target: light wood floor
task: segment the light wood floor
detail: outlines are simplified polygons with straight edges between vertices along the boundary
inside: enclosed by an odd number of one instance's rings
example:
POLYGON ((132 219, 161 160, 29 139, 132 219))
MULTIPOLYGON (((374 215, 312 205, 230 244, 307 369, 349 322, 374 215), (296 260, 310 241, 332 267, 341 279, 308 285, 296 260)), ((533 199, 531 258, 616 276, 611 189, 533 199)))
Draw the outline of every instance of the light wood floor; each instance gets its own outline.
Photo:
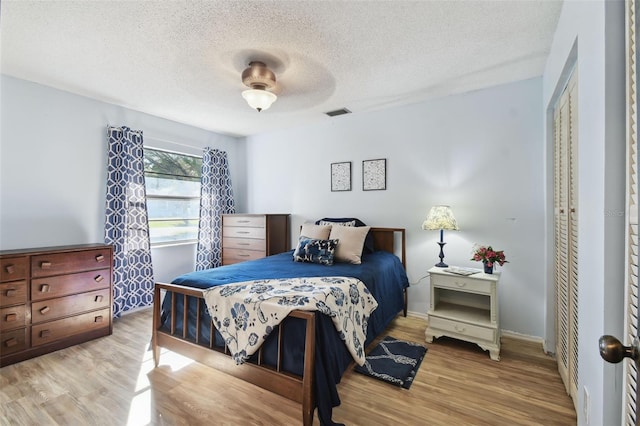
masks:
MULTIPOLYGON (((151 310, 144 310, 115 321, 113 335, 0 369, 0 424, 29 425, 300 425, 300 405, 169 352, 163 352, 160 366, 154 370, 149 344, 151 332, 151 310)), ((576 417, 571 400, 566 394, 554 361, 543 353, 539 345, 508 338, 502 338, 501 361, 491 361, 488 354, 476 346, 444 337, 429 345, 426 356, 410 390, 401 389, 348 370, 338 388, 343 405, 334 409, 333 420, 350 425, 555 425, 576 425, 576 417)), ((386 332, 394 337, 424 343, 425 320, 413 317, 398 317, 386 332)))

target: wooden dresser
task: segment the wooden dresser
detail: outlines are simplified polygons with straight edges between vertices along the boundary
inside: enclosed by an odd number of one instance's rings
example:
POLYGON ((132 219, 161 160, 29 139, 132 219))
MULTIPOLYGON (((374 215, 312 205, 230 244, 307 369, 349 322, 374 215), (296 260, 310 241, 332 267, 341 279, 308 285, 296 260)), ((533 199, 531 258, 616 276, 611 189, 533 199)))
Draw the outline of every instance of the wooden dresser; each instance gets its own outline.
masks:
POLYGON ((112 333, 112 268, 113 250, 111 246, 103 244, 66 246, 0 251, 0 366, 8 365, 112 333))
POLYGON ((226 265, 259 258, 284 252, 290 249, 289 214, 228 214, 222 216, 223 236, 222 264, 226 265))

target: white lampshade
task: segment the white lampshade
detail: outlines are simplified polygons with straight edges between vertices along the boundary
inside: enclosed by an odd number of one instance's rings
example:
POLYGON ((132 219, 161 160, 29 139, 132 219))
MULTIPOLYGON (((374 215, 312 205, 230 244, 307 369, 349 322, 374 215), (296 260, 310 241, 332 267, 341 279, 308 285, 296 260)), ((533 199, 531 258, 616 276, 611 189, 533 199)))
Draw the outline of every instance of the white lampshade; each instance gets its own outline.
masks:
POLYGON ((428 215, 427 219, 423 222, 422 227, 423 230, 459 230, 456 220, 450 207, 445 205, 433 206, 428 215))
POLYGON ((267 109, 277 100, 277 96, 274 93, 259 89, 250 89, 242 92, 242 96, 248 103, 251 107, 255 109, 259 112, 267 109))

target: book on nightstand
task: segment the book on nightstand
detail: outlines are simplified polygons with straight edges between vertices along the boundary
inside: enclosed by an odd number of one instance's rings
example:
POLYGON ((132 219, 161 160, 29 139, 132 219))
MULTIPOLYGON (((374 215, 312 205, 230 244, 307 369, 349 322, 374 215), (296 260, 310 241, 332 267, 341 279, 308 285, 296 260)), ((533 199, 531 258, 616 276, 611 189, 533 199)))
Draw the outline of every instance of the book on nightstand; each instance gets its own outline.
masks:
POLYGON ((448 268, 444 269, 444 271, 460 275, 468 276, 474 274, 483 272, 482 271, 482 270, 478 268, 461 267, 453 266, 449 266, 448 268))

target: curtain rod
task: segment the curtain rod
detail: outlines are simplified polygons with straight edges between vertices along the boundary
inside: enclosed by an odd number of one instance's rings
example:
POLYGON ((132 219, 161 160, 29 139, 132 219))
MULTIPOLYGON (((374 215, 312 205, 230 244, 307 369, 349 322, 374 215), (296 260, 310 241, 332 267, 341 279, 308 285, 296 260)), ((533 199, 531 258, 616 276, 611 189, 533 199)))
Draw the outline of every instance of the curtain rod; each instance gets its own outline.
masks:
MULTIPOLYGON (((154 141, 168 143, 173 145, 185 147, 200 151, 205 148, 177 142, 169 140, 151 136, 144 134, 143 139, 145 140, 149 139, 154 141)), ((107 128, 107 136, 109 129, 114 129, 121 130, 121 127, 119 127, 108 125, 107 128)), ((135 132, 143 132, 140 130, 135 130, 135 132)), ((198 155, 193 155, 196 156, 198 155)), ((197 156, 200 157, 202 156, 197 156)))
POLYGON ((197 147, 192 145, 188 145, 186 144, 173 141, 155 137, 151 136, 149 136, 145 134, 144 139, 149 139, 155 141, 167 143, 179 146, 187 147, 189 148, 201 150, 204 149, 201 147, 197 147))

